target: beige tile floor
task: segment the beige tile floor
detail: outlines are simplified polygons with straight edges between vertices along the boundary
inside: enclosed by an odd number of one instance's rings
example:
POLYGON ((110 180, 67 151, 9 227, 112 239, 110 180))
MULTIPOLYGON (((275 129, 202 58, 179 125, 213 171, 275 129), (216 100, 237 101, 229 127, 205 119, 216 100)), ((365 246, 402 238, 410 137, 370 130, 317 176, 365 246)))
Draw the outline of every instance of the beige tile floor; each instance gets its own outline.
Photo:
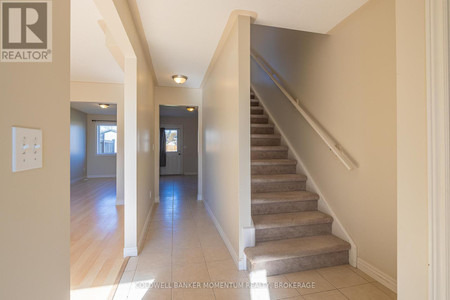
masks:
POLYGON ((202 202, 196 200, 197 190, 196 177, 190 176, 161 177, 160 203, 153 208, 152 217, 144 247, 139 256, 130 259, 115 295, 114 299, 181 299, 185 300, 220 299, 234 300, 243 299, 263 300, 268 299, 315 300, 339 300, 343 299, 358 300, 382 300, 396 299, 397 295, 360 271, 348 265, 268 277, 262 271, 251 274, 245 271, 238 271, 224 243, 210 218, 202 202), (262 287, 245 288, 222 287, 216 286, 220 283, 266 284, 262 287), (175 283, 195 284, 194 288, 173 288, 175 283), (203 284, 207 284, 207 288, 201 288, 203 284), (166 285, 158 288, 156 284, 166 285), (276 284, 284 288, 275 288, 276 284))

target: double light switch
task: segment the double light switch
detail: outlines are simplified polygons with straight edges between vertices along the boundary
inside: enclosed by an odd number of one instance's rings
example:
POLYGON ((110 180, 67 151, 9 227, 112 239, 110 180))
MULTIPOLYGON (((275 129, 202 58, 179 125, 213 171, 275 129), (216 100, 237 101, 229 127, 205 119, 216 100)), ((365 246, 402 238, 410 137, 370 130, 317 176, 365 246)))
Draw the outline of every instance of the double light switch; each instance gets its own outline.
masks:
POLYGON ((13 155, 12 160, 12 171, 16 172, 39 168, 42 168, 42 130, 38 129, 33 129, 17 127, 12 127, 12 143, 13 147, 12 151, 13 155))

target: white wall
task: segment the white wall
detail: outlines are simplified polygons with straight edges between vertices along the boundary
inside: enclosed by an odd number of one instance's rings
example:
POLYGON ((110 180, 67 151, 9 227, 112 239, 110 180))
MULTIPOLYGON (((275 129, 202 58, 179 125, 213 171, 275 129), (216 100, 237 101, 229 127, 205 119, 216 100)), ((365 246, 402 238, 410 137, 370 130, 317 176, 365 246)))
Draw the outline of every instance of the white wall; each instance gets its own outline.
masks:
POLYGON ((87 169, 86 162, 87 164, 87 115, 84 113, 75 109, 71 108, 70 113, 70 177, 71 183, 78 181, 85 178, 87 169))
POLYGON ((69 203, 70 191, 70 104, 69 100, 70 48, 70 2, 66 0, 52 1, 53 15, 53 63, 0 63, 0 138, 1 142, 0 153, 0 238, 1 242, 0 253, 1 260, 0 277, 0 299, 29 299, 68 300, 70 296, 70 207, 69 203), (12 173, 12 145, 11 126, 19 126, 43 129, 43 167, 39 169, 12 173))
MULTIPOLYGON (((110 120, 117 121, 116 115, 100 115, 88 114, 87 117, 87 178, 116 177, 116 162, 117 158, 116 155, 97 155, 97 125, 101 124, 104 125, 115 125, 118 123, 100 122, 93 122, 93 120, 110 120)), ((119 144, 117 151, 122 153, 124 148, 119 148, 119 144)), ((118 134, 118 140, 121 138, 118 134)))
MULTIPOLYGON (((156 138, 155 141, 155 149, 159 149, 159 141, 160 105, 179 106, 194 106, 198 107, 198 128, 202 128, 203 111, 202 106, 202 89, 193 89, 178 87, 155 87, 155 121, 154 134, 156 138)), ((202 200, 203 169, 202 168, 202 153, 203 149, 202 145, 203 139, 203 134, 202 130, 198 130, 198 165, 197 169, 198 175, 198 200, 202 200)), ((160 173, 159 168, 159 150, 155 152, 154 160, 155 170, 154 178, 156 179, 154 185, 155 189, 156 201, 159 201, 159 177, 160 173)))
POLYGON ((245 267, 243 232, 243 228, 251 225, 250 206, 250 82, 250 16, 239 16, 231 21, 231 30, 227 36, 223 47, 208 75, 203 88, 203 134, 204 138, 203 151, 203 196, 206 203, 213 215, 217 226, 235 261, 241 268, 245 267))
POLYGON ((196 175, 198 172, 198 115, 196 112, 194 117, 178 117, 164 116, 160 117, 160 122, 161 126, 166 125, 183 125, 183 171, 185 175, 196 175))
POLYGON ((427 144, 427 96, 426 81, 425 0, 396 0, 397 36, 397 180, 398 184, 397 201, 398 221, 397 225, 398 239, 398 300, 419 300, 428 299, 428 232, 429 228, 428 211, 427 144))
POLYGON ((391 0, 375 0, 369 2, 326 35, 317 34, 260 26, 252 26, 252 46, 274 69, 292 95, 300 100, 305 109, 331 134, 357 164, 357 168, 349 172, 332 153, 326 145, 256 63, 252 61, 252 83, 263 97, 268 108, 302 160, 309 174, 326 200, 357 246, 359 262, 368 264, 384 273, 395 289, 397 252, 396 245, 396 111, 395 5, 391 0))
POLYGON ((124 85, 116 83, 81 82, 72 82, 70 84, 70 98, 72 102, 82 102, 113 103, 117 105, 117 116, 118 144, 118 151, 116 157, 116 203, 120 205, 123 204, 124 198, 124 120, 124 85))

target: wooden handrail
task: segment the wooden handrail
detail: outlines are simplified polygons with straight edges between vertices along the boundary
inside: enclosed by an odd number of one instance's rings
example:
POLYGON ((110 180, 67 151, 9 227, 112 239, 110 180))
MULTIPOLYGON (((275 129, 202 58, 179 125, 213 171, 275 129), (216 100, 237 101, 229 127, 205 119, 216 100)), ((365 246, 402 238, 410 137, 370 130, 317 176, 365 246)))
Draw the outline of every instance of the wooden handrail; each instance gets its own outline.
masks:
POLYGON ((308 114, 306 110, 301 106, 300 101, 292 97, 276 78, 274 77, 275 73, 269 70, 270 66, 266 66, 267 64, 259 59, 256 54, 255 55, 252 50, 251 56, 255 61, 267 74, 286 97, 291 103, 299 112, 308 123, 313 129, 320 137, 325 143, 328 147, 337 157, 344 165, 349 171, 357 167, 356 166, 340 145, 316 122, 312 116, 308 114))

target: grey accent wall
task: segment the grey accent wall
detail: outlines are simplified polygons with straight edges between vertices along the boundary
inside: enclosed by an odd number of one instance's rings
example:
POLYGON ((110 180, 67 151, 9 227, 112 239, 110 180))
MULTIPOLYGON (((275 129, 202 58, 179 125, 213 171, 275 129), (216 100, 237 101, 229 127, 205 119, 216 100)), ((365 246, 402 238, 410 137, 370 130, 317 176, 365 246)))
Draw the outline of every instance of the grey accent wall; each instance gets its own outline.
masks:
POLYGON ((70 115, 70 175, 71 183, 75 182, 86 177, 87 159, 87 115, 84 113, 75 109, 71 108, 70 115))

